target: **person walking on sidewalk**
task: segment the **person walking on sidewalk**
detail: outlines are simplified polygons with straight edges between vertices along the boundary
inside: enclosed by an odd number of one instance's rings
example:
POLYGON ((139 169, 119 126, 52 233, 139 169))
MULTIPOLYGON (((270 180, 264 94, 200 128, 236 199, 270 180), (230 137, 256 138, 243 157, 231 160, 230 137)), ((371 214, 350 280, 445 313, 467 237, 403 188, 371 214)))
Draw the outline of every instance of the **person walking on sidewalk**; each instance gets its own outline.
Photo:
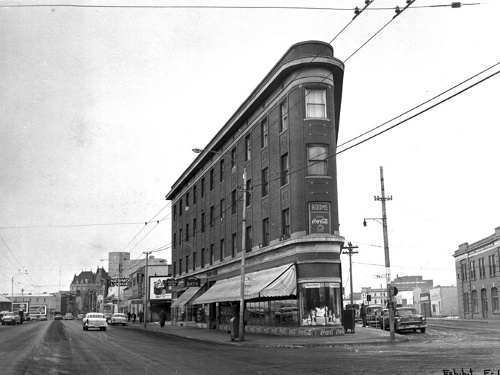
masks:
POLYGON ((366 319, 367 314, 366 312, 366 308, 364 304, 364 302, 361 306, 360 310, 360 314, 362 321, 363 327, 366 327, 367 321, 367 317, 366 319))
POLYGON ((164 311, 163 309, 159 315, 160 321, 160 327, 162 327, 162 329, 165 325, 166 320, 167 316, 165 312, 164 311))
POLYGON ((135 325, 136 320, 136 316, 135 311, 132 315, 133 322, 135 325))
POLYGON ((131 315, 130 310, 127 314, 128 318, 128 322, 130 322, 131 318, 131 315))
POLYGON ((138 315, 140 323, 143 323, 143 312, 141 311, 139 311, 138 315))

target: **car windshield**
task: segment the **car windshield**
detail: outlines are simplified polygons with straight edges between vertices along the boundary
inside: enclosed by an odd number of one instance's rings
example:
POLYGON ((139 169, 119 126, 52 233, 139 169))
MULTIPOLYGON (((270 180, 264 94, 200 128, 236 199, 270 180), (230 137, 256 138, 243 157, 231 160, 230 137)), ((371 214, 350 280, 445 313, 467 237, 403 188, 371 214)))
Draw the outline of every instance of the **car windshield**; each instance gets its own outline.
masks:
POLYGON ((103 314, 88 314, 87 317, 90 318, 103 318, 103 314))
POLYGON ((407 316, 411 315, 416 314, 416 310, 414 309, 404 309, 402 310, 397 310, 396 313, 399 316, 407 316))
POLYGON ((125 318, 125 314, 117 313, 118 314, 114 314, 113 317, 118 317, 125 318))

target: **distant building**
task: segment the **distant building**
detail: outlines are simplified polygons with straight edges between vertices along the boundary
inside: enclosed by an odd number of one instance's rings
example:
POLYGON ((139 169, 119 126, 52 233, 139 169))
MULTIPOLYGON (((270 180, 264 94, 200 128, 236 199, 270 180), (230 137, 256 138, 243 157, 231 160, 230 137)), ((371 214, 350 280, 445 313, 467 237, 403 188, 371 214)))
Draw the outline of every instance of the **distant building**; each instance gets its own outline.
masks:
POLYGON ((500 256, 500 227, 497 227, 492 235, 471 244, 466 243, 459 245, 459 249, 454 252, 457 286, 458 312, 460 317, 466 319, 500 319, 500 312, 498 296, 498 286, 500 282, 499 262, 500 256))
POLYGON ((431 313, 433 317, 439 317, 458 316, 457 289, 455 286, 436 286, 438 287, 431 288, 429 292, 430 296, 431 313))
POLYGON ((391 286, 393 286, 397 288, 399 292, 408 291, 414 291, 415 288, 419 288, 426 289, 433 287, 433 280, 423 280, 423 276, 403 276, 399 277, 398 274, 395 279, 391 282, 391 286))
MULTIPOLYGON (((70 286, 70 291, 65 295, 76 295, 75 300, 71 302, 71 311, 67 312, 78 313, 85 313, 91 311, 98 311, 98 305, 99 301, 102 301, 107 292, 109 284, 109 277, 104 268, 98 267, 96 272, 90 271, 83 271, 78 275, 75 274, 70 286)), ((62 302, 62 295, 60 295, 58 307, 60 311, 64 305, 62 302)), ((66 302, 68 307, 69 307, 70 302, 66 302)))
POLYGON ((387 298, 387 288, 379 288, 363 287, 362 290, 362 297, 363 303, 368 304, 367 297, 369 294, 371 299, 372 300, 368 303, 371 305, 385 305, 385 302, 387 298))

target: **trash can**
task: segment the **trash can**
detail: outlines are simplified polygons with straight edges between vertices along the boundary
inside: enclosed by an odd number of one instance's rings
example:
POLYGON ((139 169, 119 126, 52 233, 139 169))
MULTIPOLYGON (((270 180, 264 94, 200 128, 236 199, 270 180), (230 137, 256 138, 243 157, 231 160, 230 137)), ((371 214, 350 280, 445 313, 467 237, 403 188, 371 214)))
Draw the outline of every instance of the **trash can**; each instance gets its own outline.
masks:
POLYGON ((346 334, 348 330, 351 330, 351 334, 355 332, 355 310, 353 309, 349 309, 347 310, 343 310, 342 319, 342 323, 344 327, 346 334))
POLYGON ((234 341, 235 339, 235 338, 239 337, 239 317, 234 317, 230 319, 230 325, 231 337, 231 341, 234 341))

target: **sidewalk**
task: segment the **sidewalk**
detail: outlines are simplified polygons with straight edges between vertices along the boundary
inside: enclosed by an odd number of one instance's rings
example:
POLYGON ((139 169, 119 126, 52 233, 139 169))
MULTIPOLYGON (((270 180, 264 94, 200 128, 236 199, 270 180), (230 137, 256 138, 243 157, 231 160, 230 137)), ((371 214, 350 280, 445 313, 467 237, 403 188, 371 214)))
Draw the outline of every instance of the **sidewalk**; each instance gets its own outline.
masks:
MULTIPOLYGON (((190 339, 220 344, 251 347, 324 347, 360 345, 386 344, 391 343, 389 332, 374 328, 356 325, 355 333, 349 332, 340 336, 318 337, 286 336, 279 336, 264 334, 258 334, 245 332, 245 342, 239 342, 237 341, 231 342, 231 336, 226 331, 205 329, 189 326, 171 326, 168 321, 162 329, 157 321, 152 323, 147 323, 147 328, 144 328, 144 324, 137 323, 128 325, 134 329, 145 329, 151 331, 161 332, 168 335, 178 336, 190 339)), ((408 341, 407 337, 396 334, 394 343, 398 343, 408 341)))

